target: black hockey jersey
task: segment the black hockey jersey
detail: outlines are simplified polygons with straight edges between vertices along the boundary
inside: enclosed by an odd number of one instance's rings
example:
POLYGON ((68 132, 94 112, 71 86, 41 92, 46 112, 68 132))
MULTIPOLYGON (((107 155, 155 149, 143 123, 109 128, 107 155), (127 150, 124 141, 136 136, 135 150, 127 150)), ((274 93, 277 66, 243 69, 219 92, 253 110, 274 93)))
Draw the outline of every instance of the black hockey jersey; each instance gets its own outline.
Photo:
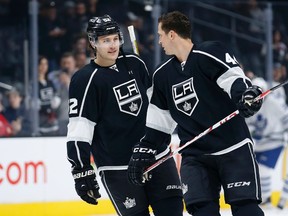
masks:
POLYGON ((140 140, 144 136, 146 115, 148 104, 147 90, 151 85, 150 78, 145 63, 136 55, 130 54, 125 57, 119 56, 115 64, 109 67, 102 67, 96 64, 93 60, 87 65, 73 75, 69 89, 69 122, 68 126, 67 143, 68 159, 71 163, 73 167, 84 167, 90 164, 90 152, 92 152, 97 167, 127 165, 132 153, 132 146, 140 140))
MULTIPOLYGON (((196 136, 233 112, 237 109, 236 104, 247 87, 251 86, 251 82, 244 74, 233 54, 226 49, 220 42, 213 41, 209 42, 205 42, 199 45, 194 45, 190 53, 186 62, 179 62, 175 56, 169 59, 158 67, 153 75, 153 92, 147 115, 147 132, 145 137, 142 142, 158 144, 166 137, 170 135, 178 124, 177 131, 182 145, 191 140, 196 136)), ((238 115, 189 146, 187 149, 183 150, 183 154, 195 155, 206 154, 223 154, 241 146, 251 141, 250 133, 243 117, 238 115)))

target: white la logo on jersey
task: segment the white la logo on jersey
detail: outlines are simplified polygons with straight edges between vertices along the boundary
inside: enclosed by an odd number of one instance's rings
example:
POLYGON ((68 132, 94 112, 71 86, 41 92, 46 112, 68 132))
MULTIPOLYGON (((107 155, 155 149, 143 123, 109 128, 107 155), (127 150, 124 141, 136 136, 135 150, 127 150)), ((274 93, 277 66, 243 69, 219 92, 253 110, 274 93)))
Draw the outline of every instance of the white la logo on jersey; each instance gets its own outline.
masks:
POLYGON ((172 92, 174 103, 178 110, 186 114, 187 116, 188 114, 190 117, 199 101, 196 92, 194 88, 193 81, 193 77, 180 83, 176 84, 172 86, 172 92))
POLYGON ((114 87, 113 88, 114 93, 118 103, 120 111, 129 114, 136 116, 138 115, 141 109, 142 105, 142 97, 139 90, 137 83, 135 79, 129 81, 114 87))

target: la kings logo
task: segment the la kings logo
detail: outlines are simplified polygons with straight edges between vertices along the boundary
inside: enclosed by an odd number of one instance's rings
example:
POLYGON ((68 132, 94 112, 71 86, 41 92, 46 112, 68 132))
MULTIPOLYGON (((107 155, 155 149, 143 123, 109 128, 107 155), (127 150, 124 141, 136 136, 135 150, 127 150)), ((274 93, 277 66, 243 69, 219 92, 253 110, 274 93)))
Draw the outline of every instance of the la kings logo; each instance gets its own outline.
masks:
POLYGON ((199 101, 199 100, 195 91, 193 83, 193 77, 180 83, 172 86, 172 91, 174 102, 178 110, 184 113, 189 116, 192 114, 195 108, 199 101))
POLYGON ((142 105, 142 99, 137 83, 135 79, 134 79, 120 85, 113 87, 114 93, 118 103, 120 111, 129 114, 136 116, 138 115, 141 109, 142 105))

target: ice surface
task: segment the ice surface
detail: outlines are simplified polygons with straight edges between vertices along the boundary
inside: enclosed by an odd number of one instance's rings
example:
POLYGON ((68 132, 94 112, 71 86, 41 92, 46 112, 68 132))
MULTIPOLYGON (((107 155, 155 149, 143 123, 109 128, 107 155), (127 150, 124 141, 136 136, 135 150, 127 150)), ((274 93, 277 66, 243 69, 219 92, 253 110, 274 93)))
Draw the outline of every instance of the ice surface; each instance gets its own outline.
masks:
MULTIPOLYGON (((263 209, 265 213, 265 216, 288 216, 288 207, 286 207, 286 208, 282 210, 275 208, 267 209, 263 209)), ((229 210, 225 210, 221 211, 221 216, 232 216, 231 211, 229 210)), ((117 216, 116 214, 114 215, 93 215, 94 216, 117 216)), ((184 216, 192 216, 190 215, 186 212, 185 211, 184 216)), ((91 215, 89 215, 89 216, 93 216, 91 215)))

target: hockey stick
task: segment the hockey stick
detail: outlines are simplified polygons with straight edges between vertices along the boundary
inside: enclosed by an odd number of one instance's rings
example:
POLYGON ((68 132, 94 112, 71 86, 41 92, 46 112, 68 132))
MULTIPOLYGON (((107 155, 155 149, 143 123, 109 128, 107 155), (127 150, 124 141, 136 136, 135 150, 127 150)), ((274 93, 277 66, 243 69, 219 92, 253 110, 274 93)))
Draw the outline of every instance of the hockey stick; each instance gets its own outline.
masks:
POLYGON ((0 87, 6 89, 6 90, 10 90, 13 89, 13 86, 6 84, 2 82, 0 82, 0 87))
MULTIPOLYGON (((171 158, 179 152, 188 146, 196 141, 209 133, 213 130, 217 128, 230 120, 239 114, 239 110, 236 110, 230 114, 207 129, 195 137, 191 140, 187 142, 182 146, 172 151, 167 155, 160 159, 150 166, 144 171, 143 175, 147 174, 147 173, 157 167, 161 164, 167 160, 171 158)), ((264 92, 255 98, 251 103, 253 103, 261 99, 262 99, 272 92, 288 83, 288 80, 284 82, 279 84, 264 92)))
POLYGON ((137 43, 135 34, 134 27, 135 26, 131 25, 129 27, 128 25, 128 29, 130 38, 132 44, 133 50, 135 54, 139 55, 139 51, 137 43))

